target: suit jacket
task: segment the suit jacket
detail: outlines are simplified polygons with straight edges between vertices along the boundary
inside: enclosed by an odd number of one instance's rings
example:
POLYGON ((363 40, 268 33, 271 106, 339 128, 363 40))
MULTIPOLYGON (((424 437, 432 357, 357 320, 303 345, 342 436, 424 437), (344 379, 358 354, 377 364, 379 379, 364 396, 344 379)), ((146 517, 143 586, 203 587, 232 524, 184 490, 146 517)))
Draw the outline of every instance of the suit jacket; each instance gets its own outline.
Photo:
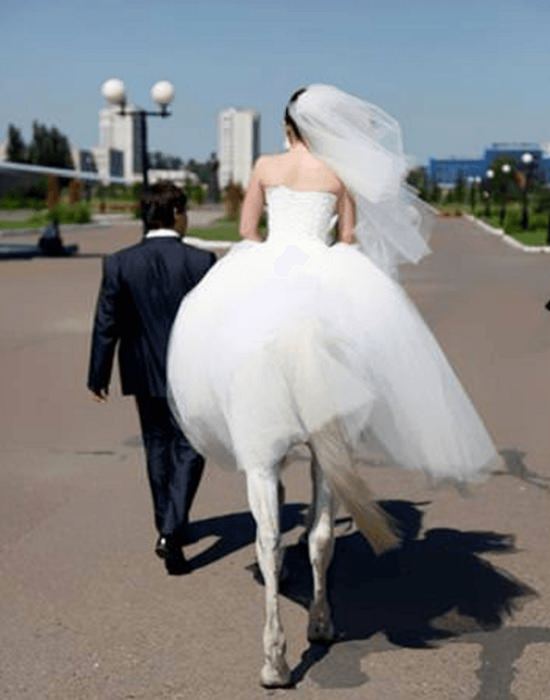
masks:
POLYGON ((139 243, 104 258, 103 276, 97 303, 92 339, 88 381, 88 387, 94 391, 109 388, 115 349, 119 343, 119 366, 123 393, 157 397, 166 397, 166 355, 170 331, 182 298, 197 284, 216 261, 216 255, 182 243, 180 238, 168 236, 145 238, 139 243))

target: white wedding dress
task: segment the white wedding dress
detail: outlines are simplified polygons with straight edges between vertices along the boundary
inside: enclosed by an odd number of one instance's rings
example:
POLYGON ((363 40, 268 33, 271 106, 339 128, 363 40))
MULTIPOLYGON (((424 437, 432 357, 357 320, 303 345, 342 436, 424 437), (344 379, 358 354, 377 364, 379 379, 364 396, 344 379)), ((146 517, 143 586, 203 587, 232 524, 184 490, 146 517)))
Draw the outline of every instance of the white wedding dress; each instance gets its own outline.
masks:
POLYGON ((248 470, 268 468, 284 458, 292 445, 307 442, 310 435, 337 421, 352 456, 364 460, 374 450, 384 452, 387 463, 427 472, 432 477, 471 480, 490 468, 496 457, 496 450, 480 418, 432 334, 401 286, 354 247, 341 243, 327 245, 335 211, 336 195, 321 191, 299 191, 280 185, 267 188, 268 234, 266 242, 243 242, 236 245, 183 301, 174 324, 168 354, 168 380, 171 405, 192 445, 210 460, 248 470))

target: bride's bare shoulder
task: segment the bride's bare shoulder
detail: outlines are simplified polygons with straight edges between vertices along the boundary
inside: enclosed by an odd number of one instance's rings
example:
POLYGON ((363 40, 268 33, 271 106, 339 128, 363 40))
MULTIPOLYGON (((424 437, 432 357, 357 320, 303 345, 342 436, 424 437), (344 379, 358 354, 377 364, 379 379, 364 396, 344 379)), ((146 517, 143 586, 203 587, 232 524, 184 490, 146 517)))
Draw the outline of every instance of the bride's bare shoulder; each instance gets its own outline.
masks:
POLYGON ((282 171, 284 169, 287 158, 285 153, 275 153, 273 154, 264 154, 258 157, 254 165, 254 171, 262 183, 269 183, 274 177, 276 178, 282 171))
POLYGON ((256 159, 255 163, 255 167, 259 169, 268 169, 275 166, 280 163, 284 161, 287 154, 283 153, 275 153, 271 154, 263 154, 256 159))

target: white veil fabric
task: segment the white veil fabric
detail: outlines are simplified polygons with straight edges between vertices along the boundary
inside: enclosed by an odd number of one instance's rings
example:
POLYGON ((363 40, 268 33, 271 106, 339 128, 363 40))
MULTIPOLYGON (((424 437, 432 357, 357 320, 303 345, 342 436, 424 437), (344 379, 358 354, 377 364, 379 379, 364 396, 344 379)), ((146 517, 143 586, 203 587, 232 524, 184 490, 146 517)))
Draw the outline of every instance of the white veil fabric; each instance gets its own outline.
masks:
POLYGON ((377 266, 392 277, 396 277, 398 265, 409 262, 416 263, 431 251, 427 243, 430 229, 430 217, 425 206, 405 182, 407 162, 403 149, 400 125, 395 119, 376 106, 331 85, 318 83, 310 85, 288 106, 289 112, 313 153, 335 171, 355 201, 356 213, 355 235, 361 249, 377 266))

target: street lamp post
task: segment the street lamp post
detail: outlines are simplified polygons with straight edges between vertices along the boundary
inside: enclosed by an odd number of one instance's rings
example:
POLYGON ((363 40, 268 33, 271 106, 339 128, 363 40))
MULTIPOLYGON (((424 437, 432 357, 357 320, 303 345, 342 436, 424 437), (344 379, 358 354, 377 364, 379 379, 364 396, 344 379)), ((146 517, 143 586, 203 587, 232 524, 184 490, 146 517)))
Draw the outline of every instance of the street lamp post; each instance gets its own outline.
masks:
POLYGON ((521 160, 525 170, 525 179, 522 190, 522 213, 521 224, 523 231, 527 231, 529 226, 528 198, 528 194, 531 178, 534 161, 533 155, 528 152, 522 154, 521 160))
POLYGON ((495 173, 493 169, 490 168, 486 170, 485 177, 486 178, 485 183, 486 194, 485 207, 485 214, 488 219, 492 216, 492 210, 493 184, 493 180, 495 176, 495 173))
POLYGON ((101 91, 106 100, 112 105, 119 108, 118 114, 122 116, 129 116, 137 118, 139 124, 141 165, 143 189, 145 191, 149 185, 148 171, 149 167, 147 129, 147 116, 166 118, 171 114, 167 109, 173 100, 175 92, 173 85, 167 81, 159 81, 151 89, 151 97, 159 106, 160 110, 154 111, 139 109, 127 109, 127 100, 126 91, 123 81, 113 78, 103 83, 101 91))
POLYGON ((488 169, 485 174, 486 178, 486 183, 485 214, 486 218, 490 218, 492 214, 491 208, 492 190, 493 185, 492 181, 495 175, 494 169, 488 169))
POLYGON ((481 182, 481 177, 477 176, 473 176, 468 178, 470 185, 470 205, 472 213, 475 217, 476 210, 477 196, 479 185, 481 182))
POLYGON ((501 203, 499 217, 500 225, 503 229, 506 216, 506 211, 508 188, 508 176, 511 171, 511 165, 505 162, 501 167, 502 178, 501 187, 501 203))
POLYGON ((474 183, 476 179, 472 176, 467 176, 466 180, 468 184, 468 192, 469 196, 471 213, 475 215, 475 185, 474 183))

